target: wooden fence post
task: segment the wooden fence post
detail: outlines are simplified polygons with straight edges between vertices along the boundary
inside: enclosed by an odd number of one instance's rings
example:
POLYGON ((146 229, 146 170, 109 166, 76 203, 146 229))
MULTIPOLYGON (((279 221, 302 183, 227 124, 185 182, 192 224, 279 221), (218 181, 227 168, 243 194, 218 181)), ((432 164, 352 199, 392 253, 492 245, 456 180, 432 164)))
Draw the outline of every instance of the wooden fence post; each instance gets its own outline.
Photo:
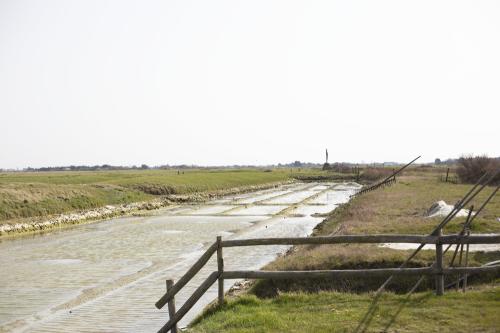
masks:
MULTIPOLYGON (((436 268, 438 269, 438 273, 436 275, 436 295, 440 296, 444 294, 444 284, 443 263, 443 245, 442 245, 439 240, 436 244, 436 268)), ((442 236, 442 230, 441 228, 437 230, 437 234, 436 235, 440 237, 442 236)))
POLYGON ((217 260, 219 277, 218 280, 218 302, 221 306, 224 302, 224 283, 223 274, 224 268, 222 244, 221 243, 222 241, 221 236, 217 236, 217 260))
MULTIPOLYGON (((168 306, 169 318, 172 319, 176 312, 175 305, 175 298, 173 298, 168 302, 168 306)), ((167 292, 172 288, 174 283, 173 280, 169 279, 170 280, 166 280, 166 284, 167 292)), ((177 324, 176 324, 172 327, 171 332, 173 333, 177 333, 177 324)))
POLYGON ((448 166, 446 174, 445 182, 448 182, 449 171, 450 169, 448 166))
MULTIPOLYGON (((468 267, 468 263, 469 249, 469 244, 466 244, 465 264, 465 267, 468 267)), ((463 279, 463 292, 465 292, 467 287, 467 281, 468 275, 469 274, 465 273, 463 279)), ((470 230, 467 230, 467 236, 470 236, 470 230)))

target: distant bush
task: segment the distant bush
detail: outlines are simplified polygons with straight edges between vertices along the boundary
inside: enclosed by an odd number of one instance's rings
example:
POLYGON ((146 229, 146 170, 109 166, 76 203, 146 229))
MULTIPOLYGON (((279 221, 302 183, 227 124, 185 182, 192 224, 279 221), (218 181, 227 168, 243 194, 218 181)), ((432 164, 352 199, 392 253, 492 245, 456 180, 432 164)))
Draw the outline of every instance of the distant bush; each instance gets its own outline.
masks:
POLYGON ((323 170, 334 171, 332 172, 343 173, 354 173, 354 168, 351 164, 343 163, 335 163, 331 164, 325 163, 323 166, 323 170))
POLYGON ((383 178, 390 176, 393 172, 393 170, 388 168, 377 168, 371 167, 364 170, 363 169, 362 177, 363 179, 371 181, 380 180, 383 178))
MULTIPOLYGON (((468 183, 475 183, 486 172, 492 172, 500 168, 500 160, 488 157, 483 155, 484 156, 465 156, 461 157, 458 161, 458 167, 456 172, 461 182, 468 183)), ((494 183, 500 183, 500 175, 496 175, 498 176, 494 179, 494 183)))

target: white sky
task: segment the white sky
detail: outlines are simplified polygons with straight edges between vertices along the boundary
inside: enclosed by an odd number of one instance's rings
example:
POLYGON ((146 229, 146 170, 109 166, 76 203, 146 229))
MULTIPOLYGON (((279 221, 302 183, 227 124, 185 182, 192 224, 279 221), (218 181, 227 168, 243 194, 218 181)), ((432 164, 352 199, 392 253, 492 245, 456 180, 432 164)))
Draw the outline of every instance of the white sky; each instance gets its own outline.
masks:
POLYGON ((235 1, 83 1, 42 1, 0 0, 0 167, 7 168, 83 164, 188 164, 211 165, 234 164, 263 164, 295 161, 324 162, 324 148, 329 148, 330 161, 408 161, 421 153, 423 161, 459 156, 464 153, 500 155, 500 1, 235 1))

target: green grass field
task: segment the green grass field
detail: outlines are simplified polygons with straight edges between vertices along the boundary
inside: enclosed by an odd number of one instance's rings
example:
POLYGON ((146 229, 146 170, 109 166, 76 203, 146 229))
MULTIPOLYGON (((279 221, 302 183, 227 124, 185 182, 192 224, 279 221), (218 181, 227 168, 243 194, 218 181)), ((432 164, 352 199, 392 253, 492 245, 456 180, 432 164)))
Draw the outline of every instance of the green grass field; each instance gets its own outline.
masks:
MULTIPOLYGON (((470 276, 468 283, 474 289, 465 294, 447 291, 444 297, 433 296, 434 279, 425 279, 412 297, 406 301, 404 294, 416 283, 416 277, 397 277, 386 289, 390 291, 377 301, 372 293, 383 283, 384 278, 309 279, 297 280, 261 280, 254 284, 246 295, 230 299, 229 304, 219 308, 210 309, 192 328, 192 332, 399 332, 434 332, 496 332, 500 327, 500 318, 496 315, 500 310, 500 294, 498 273, 470 276)), ((439 181, 434 170, 429 172, 413 170, 398 179, 395 185, 359 196, 335 211, 315 230, 314 235, 395 233, 428 234, 441 218, 425 218, 425 213, 432 203, 438 200, 454 203, 470 189, 472 185, 443 183, 439 181)), ((279 258, 263 269, 267 270, 312 270, 398 267, 411 252, 378 247, 370 244, 340 244, 338 245, 298 246, 287 255, 279 258)), ((500 233, 500 223, 496 220, 500 215, 500 199, 497 195, 474 222, 472 228, 474 233, 500 233)), ((500 252, 472 252, 469 261, 470 265, 477 265, 500 259, 500 252)), ((434 250, 421 251, 408 265, 414 267, 429 266, 434 260, 434 250)), ((466 218, 456 218, 445 228, 444 233, 457 233, 466 218)), ((475 207, 491 193, 494 188, 490 187, 474 201, 475 207)), ((445 257, 445 263, 450 262, 451 250, 445 257)), ((446 278, 446 284, 457 279, 451 276, 446 278)))
POLYGON ((200 170, 197 169, 193 170, 186 170, 178 174, 176 170, 138 170, 116 171, 100 171, 94 172, 90 171, 74 172, 38 172, 0 173, 0 184, 19 183, 36 183, 73 185, 90 184, 108 184, 133 187, 135 185, 148 184, 169 185, 176 189, 179 193, 184 193, 193 190, 197 191, 202 190, 209 190, 223 188, 227 188, 228 186, 257 184, 268 181, 278 181, 288 178, 291 172, 287 169, 277 170, 270 172, 256 169, 220 170, 200 170))
POLYGON ((295 179, 311 180, 322 179, 352 178, 351 174, 339 174, 332 172, 323 172, 318 169, 299 168, 261 169, 243 168, 239 169, 194 169, 184 170, 179 173, 175 170, 143 170, 62 172, 10 172, 0 173, 0 221, 14 223, 18 219, 37 217, 105 206, 106 205, 121 204, 147 200, 159 195, 188 194, 206 192, 215 192, 244 187, 283 182, 295 179))
POLYGON ((156 195, 177 194, 225 190, 232 188, 286 181, 290 179, 292 172, 288 169, 274 170, 270 172, 254 169, 243 169, 239 170, 189 170, 179 174, 173 170, 104 171, 100 172, 48 172, 0 173, 0 220, 5 220, 38 216, 61 213, 75 210, 93 208, 111 204, 127 203, 151 199, 156 195))
POLYGON ((311 294, 299 293, 286 293, 271 299, 260 299, 252 295, 246 295, 230 301, 217 311, 207 311, 188 332, 202 333, 214 332, 237 333, 264 332, 411 332, 498 332, 500 325, 499 307, 500 297, 500 288, 496 286, 489 286, 464 293, 452 291, 439 298, 428 292, 417 293, 409 296, 385 293, 378 298, 368 293, 361 294, 330 292, 323 292, 311 294))

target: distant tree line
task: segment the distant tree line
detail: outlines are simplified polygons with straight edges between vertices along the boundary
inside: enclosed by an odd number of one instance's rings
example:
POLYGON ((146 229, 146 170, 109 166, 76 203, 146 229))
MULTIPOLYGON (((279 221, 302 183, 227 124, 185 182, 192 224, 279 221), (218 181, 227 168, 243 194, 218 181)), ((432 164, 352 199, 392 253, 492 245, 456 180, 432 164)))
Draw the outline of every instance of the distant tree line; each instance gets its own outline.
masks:
POLYGON ((485 160, 496 161, 500 161, 500 157, 489 157, 485 155, 478 156, 474 156, 466 155, 456 159, 450 158, 449 158, 445 160, 441 160, 440 158, 436 158, 434 162, 435 165, 445 165, 449 166, 454 165, 452 166, 460 165, 465 160, 470 160, 471 158, 475 158, 479 160, 485 160))
POLYGON ((434 164, 439 165, 456 165, 458 163, 458 159, 454 159, 450 158, 445 160, 441 160, 440 158, 436 158, 434 162, 434 164))
POLYGON ((147 165, 143 164, 140 166, 116 166, 105 164, 101 165, 96 165, 92 166, 82 165, 75 166, 75 165, 66 166, 46 167, 35 168, 29 167, 22 170, 24 171, 40 172, 49 171, 89 171, 112 170, 136 170, 147 169, 151 168, 147 165))
MULTIPOLYGON (((167 170, 205 169, 226 169, 249 168, 265 168, 269 169, 276 168, 321 168, 325 165, 318 163, 302 162, 297 160, 289 163, 283 163, 264 165, 243 165, 209 166, 189 165, 185 164, 177 165, 169 165, 149 166, 145 164, 129 166, 119 166, 106 164, 89 166, 87 165, 74 165, 66 166, 44 167, 36 168, 28 167, 21 170, 7 169, 0 168, 0 172, 15 171, 37 172, 56 171, 101 171, 124 170, 152 170, 156 169, 167 170)), ((402 164, 395 162, 368 163, 334 162, 329 165, 328 170, 334 170, 340 172, 348 172, 354 167, 381 167, 396 166, 402 164)), ((450 159, 442 160, 437 157, 433 163, 428 163, 423 165, 459 165, 462 158, 456 159, 450 159)), ((489 159, 500 161, 499 157, 489 159)))

